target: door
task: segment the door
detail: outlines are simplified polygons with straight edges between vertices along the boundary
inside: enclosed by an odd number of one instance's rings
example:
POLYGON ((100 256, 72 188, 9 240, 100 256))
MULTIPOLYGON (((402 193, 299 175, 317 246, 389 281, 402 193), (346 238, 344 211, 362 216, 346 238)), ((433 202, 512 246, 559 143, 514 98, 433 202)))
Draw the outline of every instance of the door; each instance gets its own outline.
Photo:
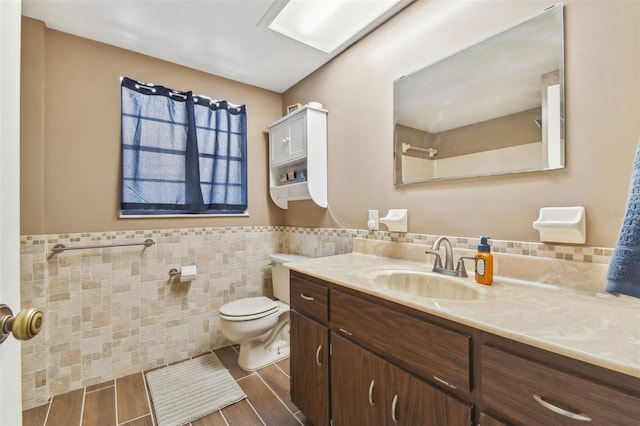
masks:
MULTIPOLYGON (((20 171, 19 166, 20 148, 20 23, 21 5, 20 1, 0 1, 0 302, 11 306, 14 311, 20 311, 20 259, 19 255, 20 245, 20 224, 19 211, 20 171)), ((0 347, 0 424, 17 425, 22 424, 22 387, 20 355, 20 343, 10 336, 0 347)))
POLYGON ((307 121, 307 111, 303 111, 289 120, 288 119, 289 127, 289 143, 287 156, 289 161, 305 157, 307 154, 307 129, 306 125, 307 121))
POLYGON ((276 165, 287 161, 289 149, 289 128, 288 121, 284 121, 275 126, 270 129, 270 144, 271 166, 276 165))
MULTIPOLYGON (((19 276, 19 133, 20 119, 19 115, 20 79, 20 42, 21 4, 19 0, 4 1, 0 2, 0 302, 9 305, 15 312, 20 310, 19 276)), ((0 346, 0 425, 21 425, 21 367, 19 342, 11 336, 0 346)))
POLYGON ((290 361, 291 381, 290 392, 292 402, 304 413, 308 420, 316 426, 325 426, 329 424, 329 348, 328 344, 329 336, 328 328, 295 312, 290 312, 290 320, 290 361))
POLYGON ((336 333, 331 334, 331 376, 332 398, 332 418, 334 426, 365 425, 383 425, 385 414, 389 412, 386 398, 384 360, 348 341, 336 333))
POLYGON ((392 422, 386 424, 403 425, 422 425, 437 426, 441 425, 456 426, 463 426, 470 425, 472 421, 472 406, 447 395, 428 384, 397 368, 387 363, 388 376, 392 383, 393 393, 390 409, 390 415, 392 422))

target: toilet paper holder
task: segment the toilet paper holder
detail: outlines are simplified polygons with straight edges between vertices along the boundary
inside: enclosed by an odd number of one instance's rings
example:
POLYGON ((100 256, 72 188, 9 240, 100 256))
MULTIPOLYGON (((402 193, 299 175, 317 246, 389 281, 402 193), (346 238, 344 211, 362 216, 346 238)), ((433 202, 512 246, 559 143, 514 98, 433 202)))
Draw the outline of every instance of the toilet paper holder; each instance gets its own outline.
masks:
POLYGON ((197 274, 197 268, 195 264, 190 266, 184 266, 179 269, 175 268, 170 268, 169 273, 170 279, 178 278, 180 282, 187 282, 191 281, 195 279, 197 274))

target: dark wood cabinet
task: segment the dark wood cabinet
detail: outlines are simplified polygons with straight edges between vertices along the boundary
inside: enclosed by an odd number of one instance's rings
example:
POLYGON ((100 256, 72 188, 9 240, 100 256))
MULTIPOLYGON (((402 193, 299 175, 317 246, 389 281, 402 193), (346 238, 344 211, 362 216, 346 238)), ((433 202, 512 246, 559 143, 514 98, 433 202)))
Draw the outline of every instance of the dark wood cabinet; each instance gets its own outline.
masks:
POLYGON ((390 412, 393 423, 386 422, 383 424, 403 425, 410 426, 414 425, 437 426, 444 425, 457 426, 470 425, 472 421, 472 405, 461 402, 439 390, 392 365, 387 364, 391 381, 392 396, 390 412))
POLYGON ((316 426, 329 424, 329 333, 328 328, 295 312, 291 312, 290 335, 291 344, 290 351, 290 371, 292 379, 290 386, 291 400, 305 415, 316 426))
POLYGON ((325 286, 320 285, 309 281, 297 279, 292 279, 290 286, 290 303, 292 308, 296 311, 326 324, 328 320, 328 297, 329 289, 325 286))
POLYGON ((481 349, 482 398, 488 408, 511 423, 518 425, 574 425, 578 424, 601 425, 625 425, 640 424, 640 397, 594 382, 510 353, 495 347, 483 345, 481 349))
POLYGON ((495 426, 518 425, 640 425, 640 379, 560 355, 424 313, 366 294, 294 272, 291 277, 291 399, 315 426, 329 425, 333 419, 333 426, 371 425, 414 426, 466 425, 495 426))
POLYGON ((398 311, 337 290, 332 290, 331 295, 330 311, 332 328, 337 329, 362 345, 377 353, 382 354, 396 364, 429 381, 445 387, 449 391, 464 397, 468 396, 471 387, 470 376, 470 352, 471 340, 470 336, 452 331, 398 311))
POLYGON ((455 425, 465 426, 471 424, 472 416, 471 405, 463 403, 429 385, 354 343, 332 332, 331 337, 332 344, 331 369, 332 418, 334 426, 365 425, 422 425, 426 426, 455 425))
POLYGON ((331 383, 332 417, 334 426, 365 425, 372 425, 383 424, 382 420, 386 414, 390 413, 390 403, 385 396, 389 391, 385 386, 386 382, 384 366, 384 361, 380 358, 348 341, 339 335, 331 333, 331 383))

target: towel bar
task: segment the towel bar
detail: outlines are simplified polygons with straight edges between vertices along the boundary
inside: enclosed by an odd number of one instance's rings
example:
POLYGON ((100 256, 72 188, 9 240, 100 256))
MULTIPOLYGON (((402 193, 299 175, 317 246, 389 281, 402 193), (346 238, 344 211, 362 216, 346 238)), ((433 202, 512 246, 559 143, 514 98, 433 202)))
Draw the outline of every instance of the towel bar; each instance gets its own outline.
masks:
POLYGON ((68 250, 79 250, 86 249, 105 248, 120 247, 129 246, 133 246, 144 245, 145 247, 149 247, 155 244, 155 241, 151 239, 147 239, 143 242, 133 243, 119 243, 106 245, 96 246, 83 246, 67 247, 63 244, 56 244, 51 250, 54 254, 62 252, 68 250))

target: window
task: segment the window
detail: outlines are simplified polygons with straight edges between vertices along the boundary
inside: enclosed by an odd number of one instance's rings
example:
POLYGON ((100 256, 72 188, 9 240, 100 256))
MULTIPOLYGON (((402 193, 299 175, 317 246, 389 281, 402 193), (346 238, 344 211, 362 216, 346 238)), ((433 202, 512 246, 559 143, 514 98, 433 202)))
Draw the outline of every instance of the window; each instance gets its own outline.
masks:
POLYGON ((231 214, 246 214, 247 201, 246 109, 244 105, 235 105, 186 92, 179 92, 165 87, 140 82, 124 77, 121 82, 122 152, 122 176, 121 209, 122 215, 231 214))

